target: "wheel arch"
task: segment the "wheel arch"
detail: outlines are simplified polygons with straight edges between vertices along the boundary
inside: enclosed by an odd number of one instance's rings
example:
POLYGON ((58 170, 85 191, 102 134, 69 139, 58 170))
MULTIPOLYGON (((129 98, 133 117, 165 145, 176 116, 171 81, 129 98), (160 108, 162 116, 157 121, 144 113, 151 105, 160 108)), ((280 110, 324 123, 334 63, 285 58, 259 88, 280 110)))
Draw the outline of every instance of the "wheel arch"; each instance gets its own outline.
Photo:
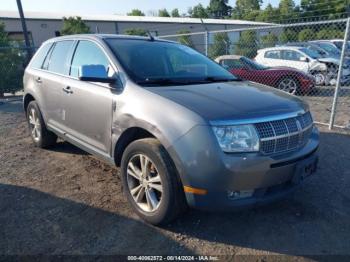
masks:
POLYGON ((28 93, 24 96, 23 101, 23 107, 26 114, 27 112, 27 108, 30 102, 32 101, 36 101, 35 97, 32 94, 28 93))
POLYGON ((138 127, 134 126, 136 127, 131 127, 123 131, 117 140, 114 147, 113 152, 113 156, 116 166, 119 167, 121 163, 122 156, 127 146, 131 143, 137 140, 145 138, 155 138, 159 140, 156 136, 147 130, 141 127, 138 127))

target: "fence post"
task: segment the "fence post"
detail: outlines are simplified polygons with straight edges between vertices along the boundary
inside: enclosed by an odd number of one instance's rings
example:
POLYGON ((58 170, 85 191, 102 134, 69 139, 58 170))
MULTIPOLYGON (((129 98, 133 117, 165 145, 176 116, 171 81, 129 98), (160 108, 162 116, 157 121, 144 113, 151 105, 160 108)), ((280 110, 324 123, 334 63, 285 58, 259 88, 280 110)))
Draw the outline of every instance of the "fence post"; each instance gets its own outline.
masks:
POLYGON ((339 68, 338 72, 337 81, 335 89, 333 101, 332 108, 329 125, 329 130, 331 130, 333 128, 335 119, 336 110, 338 99, 339 90, 341 86, 341 80, 343 69, 344 60, 347 47, 347 41, 349 32, 350 22, 350 17, 348 17, 346 25, 346 28, 344 38, 341 55, 339 68))
POLYGON ((207 31, 205 33, 205 55, 208 56, 209 44, 209 33, 211 32, 207 31))

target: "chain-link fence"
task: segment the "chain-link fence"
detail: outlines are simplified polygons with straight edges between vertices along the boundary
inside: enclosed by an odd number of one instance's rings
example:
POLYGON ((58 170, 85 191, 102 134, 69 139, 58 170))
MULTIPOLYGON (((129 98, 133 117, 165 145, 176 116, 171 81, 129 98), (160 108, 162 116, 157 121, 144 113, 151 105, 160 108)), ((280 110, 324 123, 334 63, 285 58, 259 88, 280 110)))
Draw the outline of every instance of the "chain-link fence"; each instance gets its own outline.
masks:
POLYGON ((323 21, 278 25, 274 24, 252 28, 242 28, 238 29, 163 36, 159 38, 176 41, 188 45, 212 58, 235 75, 243 79, 274 87, 299 96, 306 101, 310 106, 315 122, 332 126, 350 127, 350 40, 346 34, 349 25, 347 19, 323 21))
POLYGON ((31 55, 35 50, 29 50, 26 48, 10 46, 2 46, 0 49, 0 97, 3 97, 5 93, 10 93, 14 94, 14 93, 23 89, 23 85, 22 83, 24 70, 26 66, 30 59, 31 55))

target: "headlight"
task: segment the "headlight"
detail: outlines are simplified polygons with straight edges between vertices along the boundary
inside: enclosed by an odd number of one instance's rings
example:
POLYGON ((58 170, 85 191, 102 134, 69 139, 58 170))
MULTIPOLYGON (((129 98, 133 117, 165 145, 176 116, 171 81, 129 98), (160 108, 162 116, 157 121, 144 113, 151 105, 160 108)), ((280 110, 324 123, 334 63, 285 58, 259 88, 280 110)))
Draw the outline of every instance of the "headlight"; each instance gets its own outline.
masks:
POLYGON ((253 125, 239 125, 235 126, 216 126, 212 127, 215 135, 217 139, 220 146, 224 152, 255 152, 259 151, 259 138, 256 130, 253 125))

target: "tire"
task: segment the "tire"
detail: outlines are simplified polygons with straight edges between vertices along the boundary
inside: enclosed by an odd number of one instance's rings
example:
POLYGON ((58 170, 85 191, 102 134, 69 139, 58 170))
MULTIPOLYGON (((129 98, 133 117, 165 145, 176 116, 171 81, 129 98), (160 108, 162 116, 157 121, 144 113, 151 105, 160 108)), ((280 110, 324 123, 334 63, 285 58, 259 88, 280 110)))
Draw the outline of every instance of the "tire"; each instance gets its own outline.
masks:
POLYGON ((46 125, 41 114, 41 112, 38 105, 36 101, 32 101, 28 104, 26 112, 27 120, 29 128, 33 142, 36 147, 45 148, 47 148, 54 145, 55 144, 57 140, 57 136, 46 128, 46 125))
POLYGON ((288 77, 284 77, 278 82, 277 89, 279 89, 294 95, 298 94, 300 89, 300 85, 298 81, 294 78, 289 76, 288 77))
POLYGON ((123 189, 126 196, 133 209, 142 219, 151 224, 156 225, 169 223, 179 216, 186 208, 186 203, 182 185, 172 160, 165 149, 156 138, 147 138, 132 142, 126 149, 123 154, 121 164, 121 170, 123 189), (144 164, 147 168, 142 169, 141 161, 148 164, 144 164), (147 170, 144 172, 141 170, 147 170))

